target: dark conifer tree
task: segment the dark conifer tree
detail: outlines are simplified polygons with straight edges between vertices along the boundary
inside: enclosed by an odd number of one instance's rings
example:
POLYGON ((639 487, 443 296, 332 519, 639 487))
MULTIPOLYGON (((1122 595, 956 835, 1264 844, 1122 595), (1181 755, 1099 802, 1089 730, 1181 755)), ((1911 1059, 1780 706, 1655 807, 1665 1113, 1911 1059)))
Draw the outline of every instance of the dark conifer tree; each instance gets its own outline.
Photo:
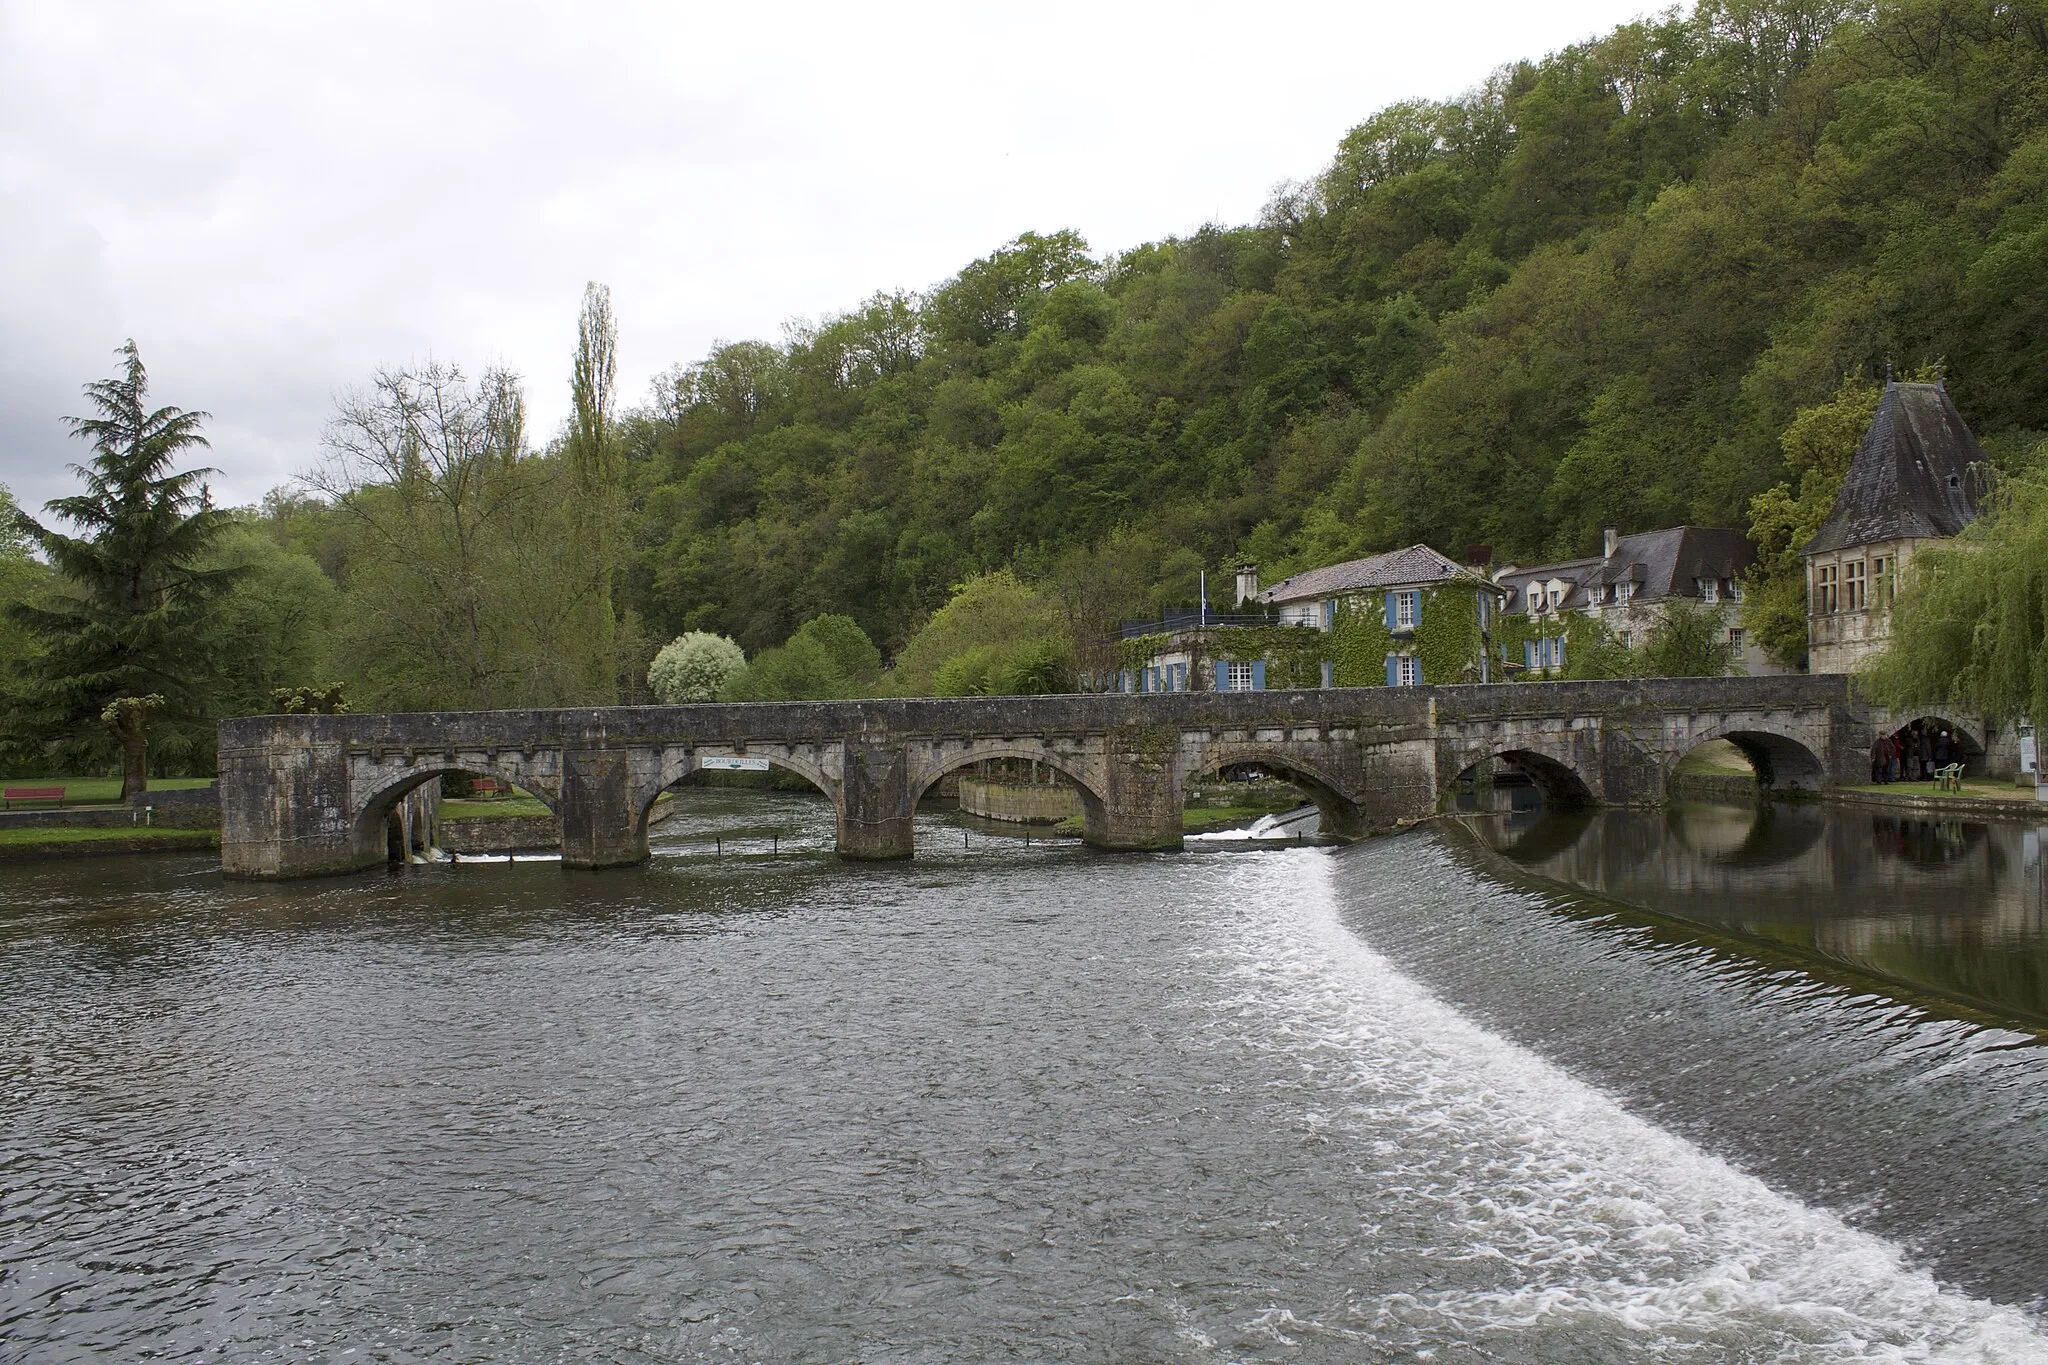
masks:
POLYGON ((118 741, 124 753, 124 799, 146 787, 144 716, 159 707, 167 719, 198 719, 206 714, 210 659, 205 618, 235 571, 205 567, 207 554, 231 515, 213 506, 204 479, 211 469, 174 469, 182 452, 208 445, 199 428, 209 414, 146 405, 148 377, 133 340, 119 350, 124 372, 83 388, 97 415, 64 419, 94 450, 89 464, 72 467, 86 485, 84 493, 46 503, 46 511, 78 529, 76 536, 51 529, 17 512, 16 527, 40 550, 59 582, 42 601, 12 606, 14 618, 38 637, 43 648, 28 668, 20 713, 50 739, 118 741), (116 704, 152 698, 154 706, 116 704))

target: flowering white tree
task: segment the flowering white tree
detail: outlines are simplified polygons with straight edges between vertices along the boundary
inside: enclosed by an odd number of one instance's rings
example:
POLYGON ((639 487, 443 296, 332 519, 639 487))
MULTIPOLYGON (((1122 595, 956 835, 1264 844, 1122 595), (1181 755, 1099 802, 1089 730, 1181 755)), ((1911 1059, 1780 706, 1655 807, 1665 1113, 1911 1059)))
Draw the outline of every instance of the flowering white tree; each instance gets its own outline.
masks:
POLYGON ((743 650, 731 639, 707 632, 693 631, 680 636, 657 652, 647 675, 650 688, 664 704, 682 704, 715 700, 723 686, 747 667, 743 650))

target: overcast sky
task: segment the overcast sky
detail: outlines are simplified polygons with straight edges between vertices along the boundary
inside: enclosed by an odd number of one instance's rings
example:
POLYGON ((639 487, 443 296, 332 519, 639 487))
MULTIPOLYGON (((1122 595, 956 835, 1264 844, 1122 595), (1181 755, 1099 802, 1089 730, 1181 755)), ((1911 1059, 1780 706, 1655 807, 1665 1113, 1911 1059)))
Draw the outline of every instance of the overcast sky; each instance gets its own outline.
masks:
POLYGON ((622 392, 637 403, 655 373, 724 339, 777 338, 784 319, 842 311, 878 290, 927 287, 1024 230, 1078 229, 1099 253, 1256 215, 1277 183, 1314 175, 1347 129, 1389 101, 1460 93, 1502 62, 1549 52, 1644 12, 1644 0, 1439 0, 1432 4, 935 5, 374 3, 332 5, 0 0, 0 477, 29 509, 73 487, 64 465, 85 455, 59 424, 125 337, 138 340, 159 401, 208 410, 222 498, 247 503, 311 465, 333 395, 383 364, 432 354, 470 367, 503 362, 526 376, 536 440, 563 420, 576 308, 587 279, 610 285, 619 322, 622 392))

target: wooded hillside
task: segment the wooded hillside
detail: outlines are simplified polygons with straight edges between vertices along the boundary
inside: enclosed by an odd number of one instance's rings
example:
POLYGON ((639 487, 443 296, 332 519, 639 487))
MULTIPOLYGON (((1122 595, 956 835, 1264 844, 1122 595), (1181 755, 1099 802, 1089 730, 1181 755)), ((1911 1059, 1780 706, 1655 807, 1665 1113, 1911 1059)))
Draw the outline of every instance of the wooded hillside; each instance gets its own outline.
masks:
POLYGON ((1101 260, 1072 232, 1026 233, 924 295, 890 294, 776 343, 738 342, 668 376, 653 407, 627 423, 632 499, 628 598, 660 637, 701 627, 761 649, 819 612, 845 612, 890 652, 965 578, 1008 566, 1100 620, 1192 596, 1195 567, 1250 557, 1271 579, 1303 565, 1421 540, 1455 554, 1484 543, 1502 558, 1587 552, 1604 523, 1630 530, 1683 522, 1746 526, 1752 497, 1790 476, 1780 439, 1801 408, 1827 403, 1847 374, 1944 362, 1956 402, 1995 457, 2018 458, 2048 419, 2048 5, 1919 1, 1880 5, 1735 0, 1644 21, 1497 75, 1462 98, 1383 109, 1345 136, 1326 172, 1276 197, 1258 223, 1161 241, 1101 260))

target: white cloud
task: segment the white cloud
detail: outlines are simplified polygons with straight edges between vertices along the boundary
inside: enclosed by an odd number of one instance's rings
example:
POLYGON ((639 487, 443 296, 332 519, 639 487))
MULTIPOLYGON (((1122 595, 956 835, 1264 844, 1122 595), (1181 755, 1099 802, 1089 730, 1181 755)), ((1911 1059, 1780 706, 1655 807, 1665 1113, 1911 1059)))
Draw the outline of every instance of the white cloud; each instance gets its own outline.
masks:
POLYGON ((588 278, 612 286, 628 394, 669 363, 699 358, 714 339, 777 335, 783 318, 842 310, 879 289, 925 287, 1021 231, 1076 227, 1099 251, 1255 215, 1277 181, 1313 175, 1349 127, 1395 98, 1457 94, 1502 62, 1555 49, 1636 15, 1641 0, 1291 6, 1043 4, 1026 8, 894 5, 198 4, 7 0, 0 20, 0 475, 29 507, 69 489, 61 415, 78 411, 78 385, 110 372, 112 348, 135 336, 163 401, 209 410, 223 493, 244 502, 310 463, 334 389, 362 380, 375 364, 432 352, 470 365, 504 361, 527 375, 538 432, 561 420, 577 299, 588 278))

